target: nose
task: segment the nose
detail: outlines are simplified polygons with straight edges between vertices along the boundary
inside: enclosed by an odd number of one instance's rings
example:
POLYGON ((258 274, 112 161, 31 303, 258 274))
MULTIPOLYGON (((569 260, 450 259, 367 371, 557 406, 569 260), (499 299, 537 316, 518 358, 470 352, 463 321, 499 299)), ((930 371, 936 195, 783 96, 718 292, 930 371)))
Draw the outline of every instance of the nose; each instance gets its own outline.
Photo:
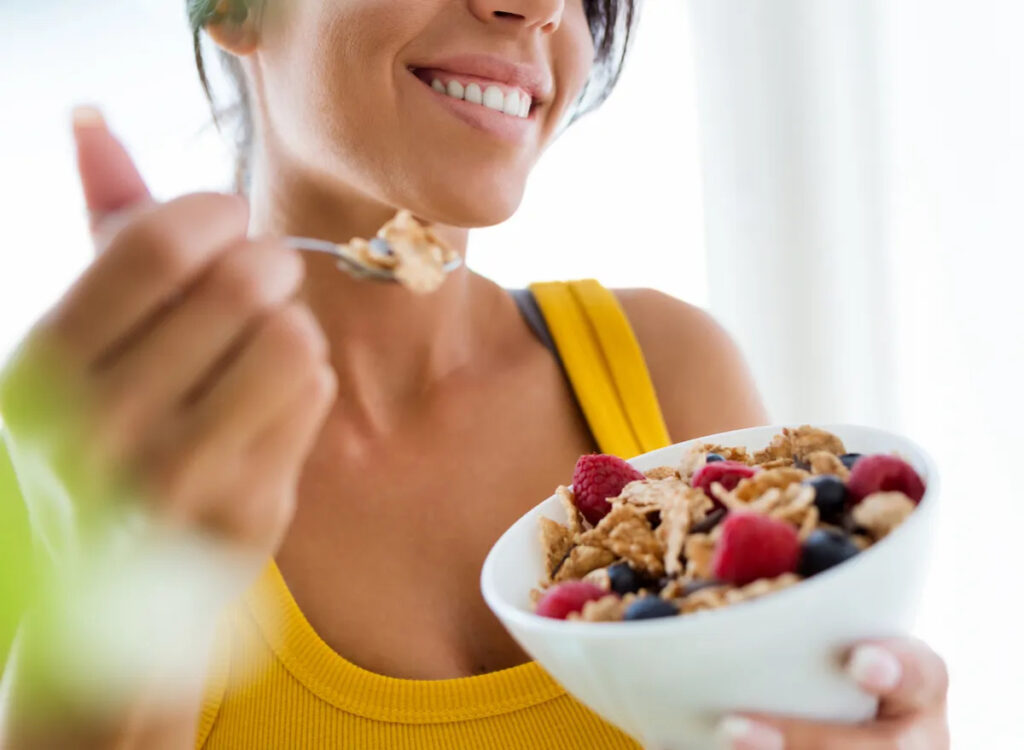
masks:
POLYGON ((565 0, 469 0, 470 9, 481 21, 488 23, 496 21, 521 24, 530 29, 536 28, 545 33, 552 33, 558 29, 564 12, 565 0))

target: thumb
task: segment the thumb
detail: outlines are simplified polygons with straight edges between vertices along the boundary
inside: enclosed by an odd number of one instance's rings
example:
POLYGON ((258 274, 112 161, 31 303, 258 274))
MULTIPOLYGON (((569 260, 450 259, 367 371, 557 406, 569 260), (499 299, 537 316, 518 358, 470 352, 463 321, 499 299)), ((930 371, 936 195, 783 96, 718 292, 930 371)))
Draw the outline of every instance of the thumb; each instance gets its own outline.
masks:
POLYGON ((96 234, 101 224, 107 219, 120 212, 152 202, 150 193, 130 156, 122 144, 110 131, 102 114, 92 107, 78 107, 73 111, 72 126, 77 155, 78 168, 86 205, 90 218, 90 229, 96 234))

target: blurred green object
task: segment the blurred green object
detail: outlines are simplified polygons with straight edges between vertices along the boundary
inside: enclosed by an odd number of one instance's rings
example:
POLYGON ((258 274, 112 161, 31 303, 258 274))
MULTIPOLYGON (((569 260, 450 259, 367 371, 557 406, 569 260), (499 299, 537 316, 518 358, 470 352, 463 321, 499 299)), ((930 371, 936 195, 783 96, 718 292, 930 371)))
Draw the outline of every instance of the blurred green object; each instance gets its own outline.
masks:
POLYGON ((19 621, 26 609, 31 591, 35 590, 31 535, 26 508, 8 453, 2 429, 0 429, 0 673, 2 673, 19 621))
POLYGON ((40 565, 41 559, 72 564, 69 528, 73 520, 67 498, 61 495, 58 478, 49 467, 49 459, 56 454, 54 439, 73 438, 69 427, 74 424, 72 402, 66 398, 66 389, 59 387, 66 364, 55 349, 37 338, 25 337, 0 367, 0 665, 6 665, 12 643, 20 624, 35 605, 45 584, 40 565), (40 541, 47 553, 41 558, 40 541))

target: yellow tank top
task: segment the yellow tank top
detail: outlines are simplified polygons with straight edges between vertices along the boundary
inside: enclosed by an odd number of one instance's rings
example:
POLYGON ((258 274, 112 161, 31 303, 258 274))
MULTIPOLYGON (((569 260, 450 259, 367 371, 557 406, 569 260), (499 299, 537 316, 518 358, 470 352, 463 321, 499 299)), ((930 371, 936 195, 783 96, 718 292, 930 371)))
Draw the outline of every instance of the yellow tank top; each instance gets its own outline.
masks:
MULTIPOLYGON (((273 561, 236 607, 223 616, 206 689, 196 746, 208 750, 379 748, 429 748, 433 749, 528 748, 532 750, 635 749, 637 744, 572 698, 534 662, 488 674, 456 679, 426 681, 391 678, 363 670, 329 648, 315 633, 294 600, 273 561)), ((535 283, 531 287, 589 425, 603 452, 629 457, 669 444, 669 437, 642 354, 629 323, 613 294, 594 280, 535 283)))

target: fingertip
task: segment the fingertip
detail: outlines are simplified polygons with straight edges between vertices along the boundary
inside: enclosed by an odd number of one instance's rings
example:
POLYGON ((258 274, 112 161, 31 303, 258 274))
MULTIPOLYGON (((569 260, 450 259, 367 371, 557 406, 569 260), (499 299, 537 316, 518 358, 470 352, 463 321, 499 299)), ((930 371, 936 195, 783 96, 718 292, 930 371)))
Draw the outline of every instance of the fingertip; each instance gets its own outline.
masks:
POLYGON ((779 730, 771 726, 741 715, 728 715, 721 720, 716 729, 716 737, 719 747, 723 750, 783 750, 785 743, 785 738, 779 730))
POLYGON ((107 125, 106 120, 101 110, 95 106, 82 104, 73 107, 71 115, 72 128, 73 132, 77 133, 83 130, 99 128, 106 129, 107 125))
POLYGON ((881 715, 891 717, 915 712, 940 704, 947 695, 949 683, 948 669, 942 657, 927 644, 912 636, 873 641, 870 645, 880 649, 897 660, 900 670, 900 676, 896 686, 879 692, 882 699, 881 715))
POLYGON ((903 667, 897 656, 887 649, 877 644, 863 644, 854 648, 847 661, 846 670, 853 680, 863 689, 876 694, 885 694, 895 689, 899 684, 903 676, 903 667))

